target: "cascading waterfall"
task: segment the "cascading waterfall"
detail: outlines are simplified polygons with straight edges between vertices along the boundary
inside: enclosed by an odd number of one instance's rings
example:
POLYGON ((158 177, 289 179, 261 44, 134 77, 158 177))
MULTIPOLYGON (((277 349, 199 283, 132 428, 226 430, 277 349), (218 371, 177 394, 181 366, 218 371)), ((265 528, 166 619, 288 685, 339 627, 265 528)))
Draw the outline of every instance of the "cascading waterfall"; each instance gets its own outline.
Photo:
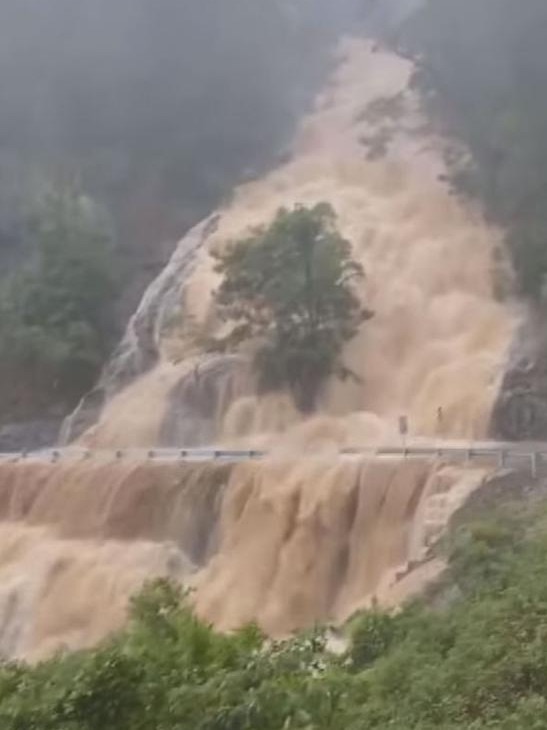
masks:
MULTIPOLYGON (((485 222, 479 210, 453 195, 446 182, 444 155, 447 143, 432 131, 409 84, 412 65, 393 54, 377 50, 368 42, 353 40, 342 45, 342 61, 330 87, 318 101, 316 111, 302 123, 291 160, 261 180, 241 187, 204 236, 189 273, 186 264, 184 286, 176 279, 177 307, 171 290, 164 294, 173 317, 167 318, 163 307, 148 307, 158 358, 157 365, 108 403, 97 426, 84 438, 92 447, 160 443, 176 445, 181 431, 170 432, 164 424, 196 416, 190 402, 195 361, 188 358, 189 352, 199 359, 189 343, 189 330, 212 334, 217 326, 211 297, 217 282, 209 252, 247 234, 251 227, 270 222, 279 207, 330 201, 336 211, 341 232, 353 243, 354 255, 365 267, 364 300, 375 315, 348 346, 344 359, 360 381, 330 382, 321 405, 321 425, 303 425, 285 395, 256 399, 249 381, 230 388, 231 400, 219 397, 208 441, 259 440, 293 427, 313 441, 318 431, 321 445, 381 440, 391 436, 400 414, 408 415, 413 435, 454 438, 485 437, 517 318, 509 303, 498 300, 497 289, 510 290, 510 273, 504 261, 501 232, 485 222), (442 435, 437 418, 438 408, 443 410, 442 435), (187 398, 180 397, 182 380, 187 398)), ((216 366, 217 392, 223 379, 233 379, 233 370, 216 366)), ((179 251, 189 249, 185 239, 179 251)))
POLYGON ((351 457, 334 462, 330 459, 274 460, 240 464, 135 462, 129 459, 110 461, 98 458, 85 461, 67 458, 57 464, 32 462, 0 464, 0 657, 39 659, 64 648, 74 649, 92 645, 123 625, 129 600, 147 578, 169 577, 194 588, 193 598, 198 615, 224 630, 255 620, 268 632, 277 636, 324 621, 340 622, 375 599, 388 604, 403 599, 407 591, 398 580, 412 562, 421 560, 428 545, 467 496, 483 482, 485 471, 457 469, 426 461, 374 460, 351 457))
MULTIPOLYGON (((444 142, 430 127, 410 86, 410 63, 361 39, 344 42, 335 78, 299 131, 291 159, 262 179, 241 187, 221 213, 192 232, 181 244, 170 265, 146 295, 101 386, 105 403, 97 423, 80 438, 91 448, 219 443, 269 446, 270 460, 241 465, 135 463, 128 458, 112 462, 98 460, 0 465, 0 650, 5 656, 40 657, 64 646, 72 648, 90 645, 123 624, 128 598, 146 578, 165 574, 193 586, 196 612, 224 630, 254 619, 275 636, 322 621, 341 621, 374 599, 393 604, 405 596, 401 577, 486 474, 424 461, 338 457, 339 446, 357 446, 393 439, 399 414, 408 415, 413 437, 471 438, 485 436, 517 319, 509 301, 496 295, 500 289, 510 291, 511 278, 504 263, 500 232, 486 223, 479 210, 452 195, 445 181, 444 142), (360 382, 329 382, 316 417, 303 421, 285 393, 258 398, 243 356, 206 358, 197 349, 195 334, 213 333, 218 327, 211 298, 217 282, 208 252, 244 235, 253 226, 270 222, 280 206, 309 205, 328 200, 336 210, 340 228, 367 272, 362 297, 375 316, 348 346, 344 357, 360 382)), ((89 423, 81 414, 71 422, 89 423)))

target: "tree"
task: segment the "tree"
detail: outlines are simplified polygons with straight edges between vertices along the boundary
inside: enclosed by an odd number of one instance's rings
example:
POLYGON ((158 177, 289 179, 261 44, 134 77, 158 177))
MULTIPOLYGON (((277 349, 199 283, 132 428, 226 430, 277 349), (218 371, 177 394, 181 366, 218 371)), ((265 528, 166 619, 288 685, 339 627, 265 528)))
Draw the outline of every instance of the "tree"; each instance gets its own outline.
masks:
POLYGON ((113 335, 113 307, 115 299, 115 284, 111 238, 90 201, 71 190, 57 190, 47 194, 34 211, 29 228, 34 250, 29 264, 8 278, 0 291, 0 361, 12 384, 11 391, 19 396, 23 393, 31 400, 38 393, 41 400, 65 400, 70 404, 92 385, 111 343, 113 335))
POLYGON ((246 341, 254 343, 254 361, 259 387, 262 392, 288 387, 298 407, 305 413, 314 409, 322 385, 330 375, 348 376, 349 372, 340 359, 344 345, 355 336, 362 322, 372 315, 363 307, 353 285, 364 277, 363 268, 351 258, 351 245, 337 232, 335 213, 329 204, 321 203, 312 208, 297 206, 292 210, 280 209, 269 228, 259 227, 247 238, 231 245, 226 252, 214 253, 217 262, 216 271, 224 277, 215 297, 220 317, 233 325, 222 344, 229 348, 236 348, 246 341))

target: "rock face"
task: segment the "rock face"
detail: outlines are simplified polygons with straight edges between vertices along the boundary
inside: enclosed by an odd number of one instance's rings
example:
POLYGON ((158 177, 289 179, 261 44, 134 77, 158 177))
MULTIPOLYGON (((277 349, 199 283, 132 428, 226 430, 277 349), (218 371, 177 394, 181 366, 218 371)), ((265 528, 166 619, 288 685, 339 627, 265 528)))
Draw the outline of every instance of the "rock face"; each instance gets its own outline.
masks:
POLYGON ((496 438, 504 440, 547 440, 547 334, 545 326, 545 313, 532 311, 527 314, 515 341, 498 400, 494 410, 491 428, 492 435, 496 438))
POLYGON ((166 267, 147 290, 135 314, 130 321, 123 339, 107 365, 100 382, 110 396, 128 384, 134 379, 151 368, 158 360, 161 337, 168 322, 182 312, 184 288, 195 267, 197 253, 208 238, 216 229, 219 218, 218 214, 207 219, 194 228, 182 239, 166 267))
POLYGON ((213 443, 219 431, 219 424, 229 404, 238 397, 249 394, 252 381, 247 359, 236 355, 223 355, 200 362, 192 372, 183 377, 173 389, 169 397, 169 408, 161 427, 160 438, 160 445, 165 447, 198 446, 213 443))
POLYGON ((198 252, 217 227, 219 215, 215 214, 192 229, 179 243, 168 265, 148 288, 136 312, 130 321, 123 338, 104 370, 99 383, 93 391, 84 397, 73 414, 66 419, 61 430, 60 440, 61 444, 71 443, 97 422, 105 402, 139 376, 151 369, 158 362, 161 336, 169 322, 179 315, 184 305, 184 288, 195 268, 198 252))
POLYGON ((25 450, 35 450, 51 446, 56 443, 61 423, 61 419, 51 418, 20 423, 8 424, 0 427, 0 452, 6 453, 19 452, 25 450))

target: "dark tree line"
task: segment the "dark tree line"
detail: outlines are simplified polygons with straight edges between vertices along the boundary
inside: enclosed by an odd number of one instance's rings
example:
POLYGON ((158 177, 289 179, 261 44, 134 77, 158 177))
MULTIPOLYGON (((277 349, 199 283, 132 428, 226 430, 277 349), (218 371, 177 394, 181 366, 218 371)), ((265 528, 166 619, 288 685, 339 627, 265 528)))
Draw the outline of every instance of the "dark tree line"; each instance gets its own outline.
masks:
POLYGON ((483 199, 491 216, 507 227, 510 246, 522 293, 537 300, 545 299, 545 279, 547 271, 547 77, 547 4, 541 0, 528 0, 519 4, 508 0, 429 0, 421 11, 408 23, 403 40, 416 54, 421 65, 416 82, 429 94, 432 109, 442 115, 443 123, 470 148, 474 160, 456 162, 453 167, 456 188, 483 199))
POLYGON ((29 218, 26 230, 29 246, 25 264, 0 282, 0 402, 4 413, 11 417, 24 418, 51 407, 72 408, 82 394, 93 385, 116 334, 114 315, 117 279, 112 239, 107 223, 90 200, 76 191, 55 189, 45 193, 37 202, 29 218))

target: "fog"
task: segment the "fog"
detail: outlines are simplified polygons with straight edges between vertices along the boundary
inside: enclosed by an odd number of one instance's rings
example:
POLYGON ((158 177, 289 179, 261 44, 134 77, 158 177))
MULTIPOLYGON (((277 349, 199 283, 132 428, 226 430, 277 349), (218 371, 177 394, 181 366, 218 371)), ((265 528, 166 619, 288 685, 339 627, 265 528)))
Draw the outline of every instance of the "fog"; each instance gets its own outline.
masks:
POLYGON ((328 71, 333 44, 340 33, 361 18, 369 0, 314 0, 262 2, 246 0, 0 0, 0 268, 4 271, 24 254, 25 237, 21 229, 26 205, 46 185, 71 178, 108 210, 130 268, 164 260, 171 244, 233 189, 238 180, 259 174, 292 136, 295 122, 310 102, 328 71))
MULTIPOLYGON (((489 178, 498 173, 498 156, 511 156, 511 166, 527 165, 515 178, 516 198, 540 173, 528 175, 529 161, 539 160, 536 150, 511 155, 516 115, 511 108, 514 97, 522 108, 524 86, 514 73, 544 56, 535 52, 526 24, 538 29, 545 12, 540 0, 531 1, 525 12, 513 12, 507 0, 482 3, 422 0, 79 0, 0 0, 0 273, 24 254, 25 237, 22 228, 26 206, 46 184, 70 178, 107 210, 115 227, 118 244, 130 270, 128 280, 135 282, 134 269, 146 269, 125 312, 129 313, 144 285, 165 261, 174 243, 187 229, 229 196, 239 181, 258 177, 282 158, 297 124, 328 76, 334 47, 341 33, 361 34, 364 24, 373 33, 399 26, 421 7, 427 6, 419 27, 417 53, 428 58, 433 84, 449 99, 450 123, 485 163, 489 178), (491 114, 499 115, 501 142, 491 151, 491 114), (481 117, 471 125, 465 120, 481 117)), ((534 118, 518 140, 541 140, 544 136, 534 118)), ((496 201, 508 187, 503 173, 496 201)), ((530 104, 544 97, 533 88, 530 104)))

